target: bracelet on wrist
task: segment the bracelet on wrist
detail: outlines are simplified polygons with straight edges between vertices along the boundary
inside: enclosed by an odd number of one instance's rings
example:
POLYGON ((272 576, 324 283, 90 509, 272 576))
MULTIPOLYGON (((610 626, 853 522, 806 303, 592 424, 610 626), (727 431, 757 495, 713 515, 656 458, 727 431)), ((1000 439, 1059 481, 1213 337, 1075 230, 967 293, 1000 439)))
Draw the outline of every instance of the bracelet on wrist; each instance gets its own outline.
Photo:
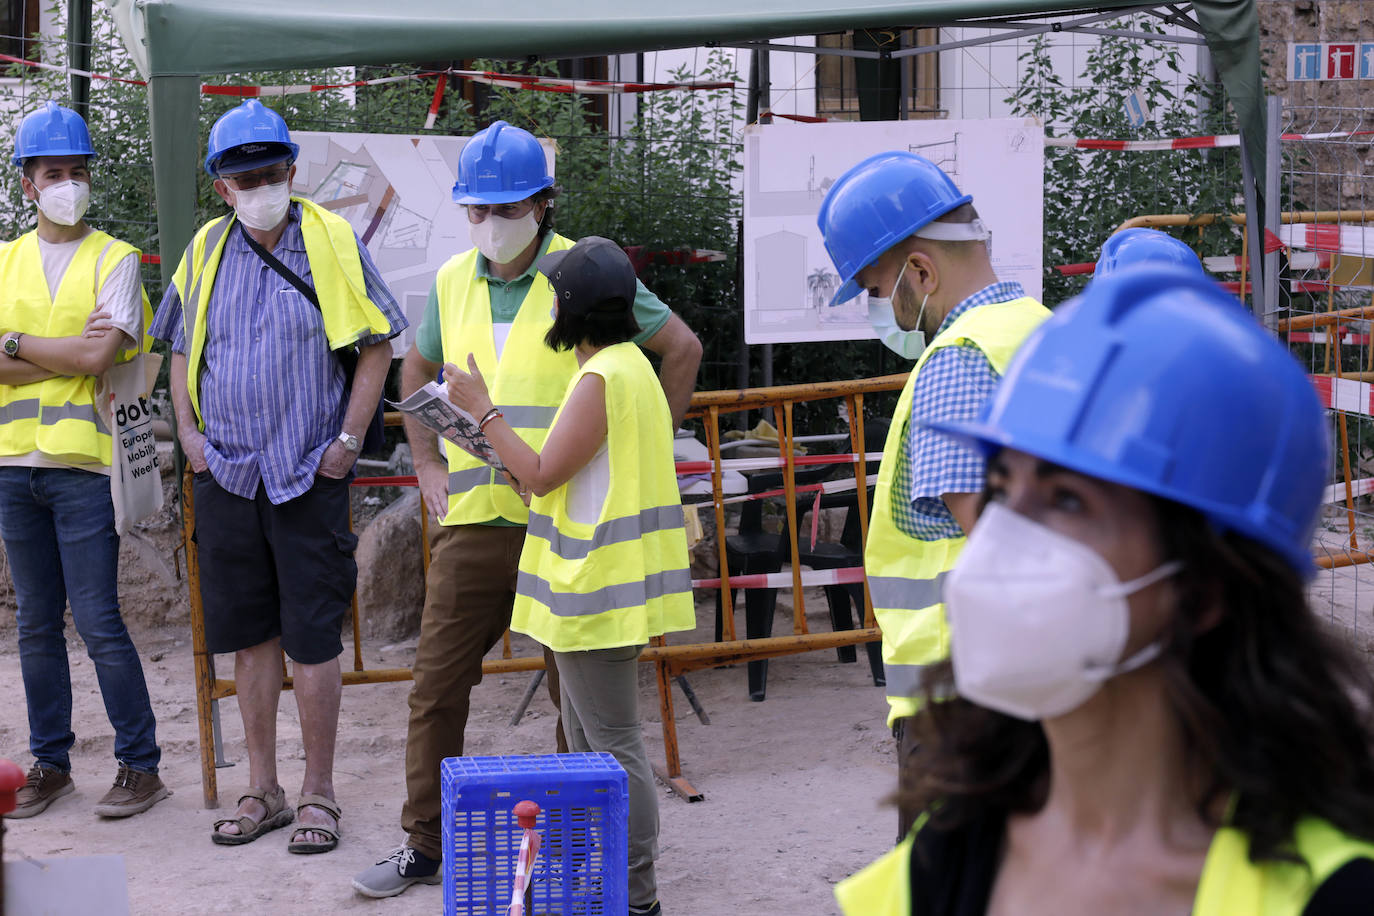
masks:
POLYGON ((493 407, 482 418, 478 424, 479 432, 484 432, 485 426, 491 422, 498 418, 502 418, 503 414, 499 408, 493 407))

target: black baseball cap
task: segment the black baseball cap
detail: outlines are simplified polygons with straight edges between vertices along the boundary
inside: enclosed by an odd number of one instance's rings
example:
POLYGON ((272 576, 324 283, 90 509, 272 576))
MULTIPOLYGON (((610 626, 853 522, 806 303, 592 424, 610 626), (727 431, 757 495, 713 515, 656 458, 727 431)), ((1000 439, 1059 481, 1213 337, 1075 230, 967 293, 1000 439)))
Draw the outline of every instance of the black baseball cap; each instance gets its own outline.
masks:
POLYGON ((227 175, 245 172, 294 159, 294 155, 290 147, 278 142, 253 142, 239 145, 223 152, 215 168, 218 175, 227 175))
POLYGON ((538 269, 549 281, 555 291, 560 309, 578 317, 595 314, 616 315, 632 308, 637 288, 636 274, 628 256, 618 244, 604 237, 590 236, 580 240, 572 248, 548 253, 538 261, 538 269))

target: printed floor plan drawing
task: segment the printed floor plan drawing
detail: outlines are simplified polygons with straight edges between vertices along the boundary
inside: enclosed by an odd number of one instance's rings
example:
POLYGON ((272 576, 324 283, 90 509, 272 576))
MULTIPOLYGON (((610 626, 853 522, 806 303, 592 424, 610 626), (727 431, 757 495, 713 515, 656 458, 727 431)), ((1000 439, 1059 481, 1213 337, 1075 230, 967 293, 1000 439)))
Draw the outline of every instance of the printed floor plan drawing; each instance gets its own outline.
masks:
POLYGON ((744 279, 746 340, 749 344, 872 339, 864 293, 842 305, 830 304, 841 284, 815 221, 826 192, 845 171, 870 155, 894 149, 919 153, 940 166, 973 201, 993 234, 993 264, 1001 278, 1020 281, 1030 296, 1041 294, 1043 163, 1043 129, 1034 119, 963 120, 761 125, 746 129, 744 163, 744 279))
MULTIPOLYGON (((423 314, 435 273, 449 257, 471 248, 465 212, 451 197, 460 152, 468 137, 387 135, 315 132, 294 132, 291 138, 300 145, 294 191, 346 218, 357 232, 410 321, 410 329, 392 342, 398 357, 408 349, 423 314)), ((542 142, 553 175, 553 142, 542 142)))

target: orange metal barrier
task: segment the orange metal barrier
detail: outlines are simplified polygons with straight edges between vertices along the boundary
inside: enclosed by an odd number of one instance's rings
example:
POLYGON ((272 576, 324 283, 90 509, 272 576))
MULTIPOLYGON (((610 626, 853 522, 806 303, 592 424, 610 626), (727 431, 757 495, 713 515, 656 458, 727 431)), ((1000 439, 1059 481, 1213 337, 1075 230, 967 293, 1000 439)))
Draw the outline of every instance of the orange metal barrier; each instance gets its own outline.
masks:
MULTIPOLYGON (((641 661, 656 668, 666 761, 654 770, 676 793, 692 801, 703 797, 682 774, 673 707, 672 680, 685 672, 732 663, 747 662, 874 641, 881 637, 873 619, 872 600, 865 580, 863 627, 841 632, 809 633, 806 625, 797 526, 793 413, 798 402, 844 397, 850 420, 850 439, 861 532, 866 542, 869 514, 863 421, 864 395, 901 389, 907 376, 900 374, 871 379, 696 393, 687 417, 702 420, 712 464, 712 489, 722 594, 722 642, 670 645, 658 637, 642 654, 641 661), (779 430, 786 508, 791 542, 793 635, 737 641, 724 539, 725 517, 720 448, 720 417, 725 413, 771 408, 782 420, 779 430)), ((213 703, 236 693, 235 680, 215 676, 213 659, 206 646, 196 547, 191 535, 195 527, 189 468, 182 482, 184 539, 187 549, 189 595, 204 804, 208 808, 218 807, 213 703)), ((343 685, 397 682, 412 679, 410 668, 367 669, 363 662, 356 593, 353 600, 353 670, 342 672, 343 685)), ((501 657, 483 661, 483 674, 542 670, 542 656, 512 657, 507 633, 501 657)), ((428 569, 427 513, 421 508, 423 566, 428 569)), ((399 425, 399 415, 388 414, 387 425, 399 425)), ((283 687, 290 689, 293 679, 283 671, 283 687)))

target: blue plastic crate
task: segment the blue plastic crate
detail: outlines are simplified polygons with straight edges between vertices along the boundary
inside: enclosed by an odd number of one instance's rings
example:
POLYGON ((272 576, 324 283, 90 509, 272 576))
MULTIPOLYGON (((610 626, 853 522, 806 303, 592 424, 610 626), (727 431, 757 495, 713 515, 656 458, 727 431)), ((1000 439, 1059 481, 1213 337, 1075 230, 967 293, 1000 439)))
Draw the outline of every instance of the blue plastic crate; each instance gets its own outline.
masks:
POLYGON ((628 807, 627 775, 608 752, 554 755, 446 758, 441 765, 443 824, 443 886, 446 916, 505 916, 509 903, 522 834, 512 809, 521 800, 534 801, 541 809, 535 826, 542 840, 534 874, 531 916, 622 916, 628 909, 627 877, 628 807))

